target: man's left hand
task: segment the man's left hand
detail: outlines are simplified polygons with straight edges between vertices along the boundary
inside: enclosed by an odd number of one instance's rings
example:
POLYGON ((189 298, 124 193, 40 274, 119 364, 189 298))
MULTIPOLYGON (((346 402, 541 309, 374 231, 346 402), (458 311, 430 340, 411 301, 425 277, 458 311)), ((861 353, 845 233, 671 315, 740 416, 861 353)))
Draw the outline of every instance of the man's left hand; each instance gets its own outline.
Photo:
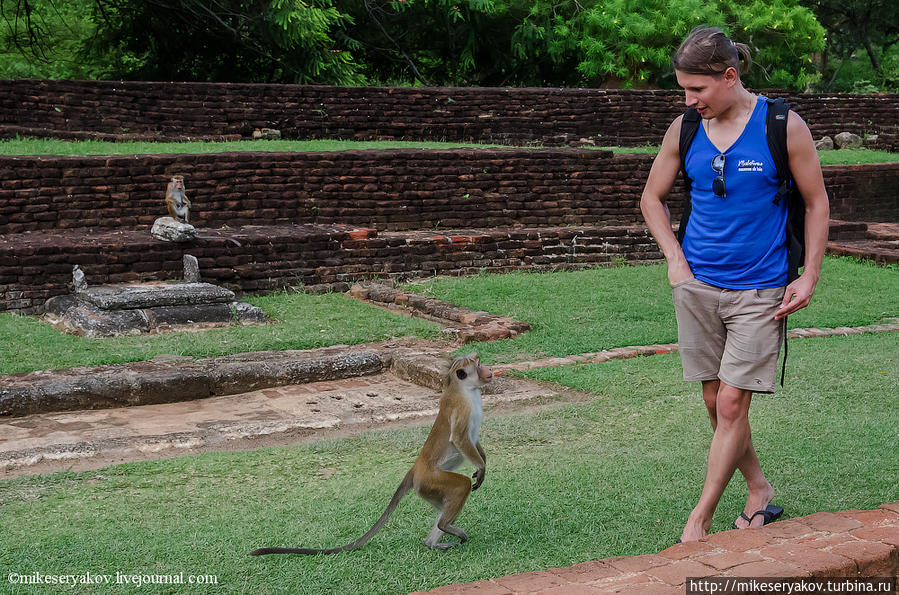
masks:
POLYGON ((785 293, 781 306, 775 314, 774 319, 779 320, 809 305, 811 299, 814 292, 817 281, 804 273, 792 283, 785 288, 785 293))

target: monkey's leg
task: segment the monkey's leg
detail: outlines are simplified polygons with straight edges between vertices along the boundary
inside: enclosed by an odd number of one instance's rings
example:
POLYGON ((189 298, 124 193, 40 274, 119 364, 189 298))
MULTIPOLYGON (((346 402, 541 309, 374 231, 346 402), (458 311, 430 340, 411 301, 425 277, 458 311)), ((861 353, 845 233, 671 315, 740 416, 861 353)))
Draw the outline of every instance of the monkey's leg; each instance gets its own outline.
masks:
POLYGON ((466 533, 460 528, 452 524, 455 520, 464 505, 471 490, 471 481, 467 476, 450 472, 441 472, 440 481, 444 490, 443 500, 441 504, 434 528, 425 540, 425 544, 429 547, 444 550, 466 542, 468 538, 466 533), (438 543, 444 532, 460 538, 459 544, 449 543, 438 543))

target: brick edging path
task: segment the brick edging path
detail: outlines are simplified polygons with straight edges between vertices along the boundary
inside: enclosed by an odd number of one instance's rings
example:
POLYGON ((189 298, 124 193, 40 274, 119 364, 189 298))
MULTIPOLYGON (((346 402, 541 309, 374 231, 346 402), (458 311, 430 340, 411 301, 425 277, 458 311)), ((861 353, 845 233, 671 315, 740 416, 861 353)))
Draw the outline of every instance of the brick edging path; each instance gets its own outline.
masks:
POLYGON ((615 557, 558 568, 517 574, 470 583, 450 585, 432 589, 429 593, 443 595, 507 595, 525 593, 544 595, 595 595, 617 593, 632 595, 684 595, 687 577, 784 577, 807 578, 838 577, 893 577, 899 575, 899 501, 884 504, 876 509, 818 513, 777 522, 757 529, 731 530, 709 535, 697 542, 677 544, 659 553, 628 557, 615 557))
MULTIPOLYGON (((634 357, 677 352, 679 347, 677 343, 643 346, 626 346, 598 352, 559 357, 546 358, 537 360, 507 364, 500 364, 494 367, 494 374, 502 375, 508 372, 525 370, 529 369, 581 364, 600 363, 614 359, 629 359, 634 357)), ((787 331, 788 339, 827 337, 869 333, 899 331, 899 320, 889 319, 891 321, 880 324, 852 327, 820 328, 800 328, 787 331)))

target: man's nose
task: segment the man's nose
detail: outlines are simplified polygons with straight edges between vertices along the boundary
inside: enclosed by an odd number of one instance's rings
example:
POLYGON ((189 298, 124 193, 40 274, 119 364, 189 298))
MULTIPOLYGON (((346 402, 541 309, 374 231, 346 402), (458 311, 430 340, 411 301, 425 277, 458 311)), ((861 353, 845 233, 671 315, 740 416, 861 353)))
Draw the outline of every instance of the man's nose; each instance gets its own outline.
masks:
POLYGON ((685 95, 685 103, 687 107, 694 107, 698 102, 698 98, 694 94, 687 92, 685 95))

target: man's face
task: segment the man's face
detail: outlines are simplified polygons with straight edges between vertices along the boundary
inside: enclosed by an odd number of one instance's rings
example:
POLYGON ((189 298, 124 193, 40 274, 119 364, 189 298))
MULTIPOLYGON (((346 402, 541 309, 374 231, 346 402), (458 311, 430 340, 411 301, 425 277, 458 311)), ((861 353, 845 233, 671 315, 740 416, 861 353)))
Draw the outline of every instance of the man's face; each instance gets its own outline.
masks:
POLYGON ((696 108, 702 118, 709 119, 716 117, 724 110, 730 107, 731 102, 730 93, 735 79, 736 71, 732 68, 728 68, 722 75, 709 75, 691 74, 676 70, 675 72, 678 83, 685 91, 685 106, 696 108))

